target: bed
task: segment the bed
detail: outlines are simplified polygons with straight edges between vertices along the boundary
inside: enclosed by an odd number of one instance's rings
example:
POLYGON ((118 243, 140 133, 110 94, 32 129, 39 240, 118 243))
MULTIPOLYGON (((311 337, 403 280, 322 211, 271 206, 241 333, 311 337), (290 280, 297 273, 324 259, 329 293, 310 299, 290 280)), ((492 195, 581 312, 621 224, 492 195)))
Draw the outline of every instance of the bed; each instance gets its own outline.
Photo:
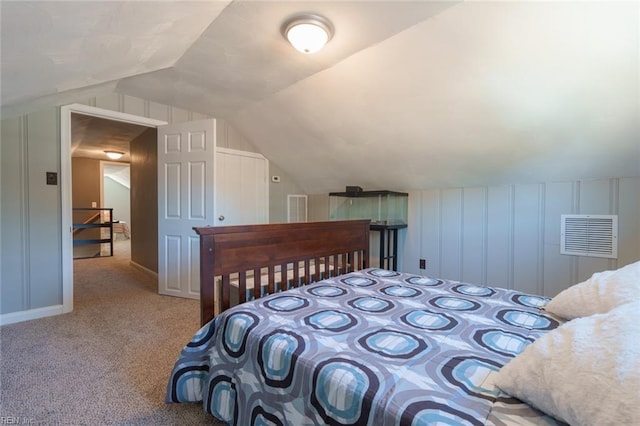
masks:
MULTIPOLYGON (((201 239, 201 317, 203 325, 179 355, 168 382, 166 401, 175 403, 200 402, 208 413, 230 425, 295 425, 318 424, 341 425, 416 425, 451 424, 462 425, 561 424, 564 418, 551 410, 539 411, 524 395, 517 399, 504 392, 500 370, 540 339, 566 322, 561 318, 542 309, 550 299, 508 290, 368 267, 369 221, 338 221, 297 224, 261 225, 196 229, 201 239), (231 307, 234 293, 239 305, 231 307)), ((538 376, 546 369, 544 361, 531 375, 538 376)))
POLYGON ((128 222, 120 221, 113 221, 112 225, 113 227, 113 233, 117 235, 118 234, 122 234, 123 238, 126 239, 130 239, 130 229, 127 223, 128 222))

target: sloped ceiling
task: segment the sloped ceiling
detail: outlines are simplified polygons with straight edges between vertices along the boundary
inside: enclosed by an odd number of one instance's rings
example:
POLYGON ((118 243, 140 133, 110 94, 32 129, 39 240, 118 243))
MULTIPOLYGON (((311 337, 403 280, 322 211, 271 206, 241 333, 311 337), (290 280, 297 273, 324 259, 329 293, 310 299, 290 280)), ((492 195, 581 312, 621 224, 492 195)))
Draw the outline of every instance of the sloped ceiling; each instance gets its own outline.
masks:
POLYGON ((309 193, 324 193, 355 184, 367 189, 410 189, 443 186, 467 186, 640 175, 640 2, 600 1, 583 2, 537 1, 376 1, 274 2, 270 1, 198 2, 2 2, 2 113, 63 103, 72 96, 111 90, 224 118, 309 193), (322 52, 309 56, 294 52, 279 32, 284 21, 298 12, 316 12, 329 18, 337 29, 334 37, 322 52))
POLYGON ((120 184, 130 190, 130 168, 129 164, 122 164, 108 163, 103 165, 103 176, 107 177, 120 184))
POLYGON ((2 57, 2 106, 74 89, 88 87, 172 66, 196 40, 225 7, 228 2, 212 1, 208 2, 70 1, 3 1, 1 5, 2 57))

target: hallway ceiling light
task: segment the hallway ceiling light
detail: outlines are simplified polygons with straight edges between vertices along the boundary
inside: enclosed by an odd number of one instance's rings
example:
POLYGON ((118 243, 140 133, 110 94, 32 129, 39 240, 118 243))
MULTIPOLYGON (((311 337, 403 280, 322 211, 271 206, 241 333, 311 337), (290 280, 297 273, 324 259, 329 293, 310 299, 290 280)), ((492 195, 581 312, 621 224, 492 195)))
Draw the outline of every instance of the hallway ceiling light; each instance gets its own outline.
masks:
POLYGON ((316 15, 308 14, 298 16, 286 22, 283 28, 283 34, 288 41, 299 51, 306 54, 311 54, 317 52, 323 48, 333 35, 333 28, 330 22, 326 18, 316 15))
POLYGON ((117 160, 121 158, 124 154, 123 152, 115 151, 104 151, 108 158, 109 158, 113 160, 117 160))

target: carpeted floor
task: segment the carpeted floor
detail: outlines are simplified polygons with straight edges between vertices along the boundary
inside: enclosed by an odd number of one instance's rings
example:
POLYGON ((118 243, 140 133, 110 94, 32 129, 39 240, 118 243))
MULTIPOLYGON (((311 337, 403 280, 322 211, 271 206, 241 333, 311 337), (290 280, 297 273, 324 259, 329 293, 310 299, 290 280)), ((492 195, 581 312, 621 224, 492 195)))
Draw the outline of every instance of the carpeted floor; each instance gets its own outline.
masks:
POLYGON ((219 424, 198 404, 164 404, 164 397, 168 376, 179 352, 199 327, 199 309, 197 301, 158 295, 156 281, 129 265, 129 240, 116 241, 115 257, 74 260, 74 311, 68 314, 0 327, 1 387, 0 420, 25 424, 70 425, 188 425, 219 424))

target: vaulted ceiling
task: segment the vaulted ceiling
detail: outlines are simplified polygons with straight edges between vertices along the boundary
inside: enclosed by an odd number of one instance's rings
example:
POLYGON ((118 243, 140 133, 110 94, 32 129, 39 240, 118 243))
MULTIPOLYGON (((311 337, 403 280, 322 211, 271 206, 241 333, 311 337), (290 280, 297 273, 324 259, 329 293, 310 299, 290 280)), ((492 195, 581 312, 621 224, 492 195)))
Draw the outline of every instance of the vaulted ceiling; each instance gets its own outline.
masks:
POLYGON ((366 189, 409 189, 442 186, 467 186, 640 175, 640 1, 322 1, 232 1, 123 2, 6 2, 1 2, 1 44, 2 112, 4 116, 66 103, 113 91, 224 118, 310 194, 340 190, 346 185, 358 185, 366 189), (326 16, 335 26, 335 35, 323 51, 305 56, 292 49, 280 33, 285 20, 304 11, 326 16))

